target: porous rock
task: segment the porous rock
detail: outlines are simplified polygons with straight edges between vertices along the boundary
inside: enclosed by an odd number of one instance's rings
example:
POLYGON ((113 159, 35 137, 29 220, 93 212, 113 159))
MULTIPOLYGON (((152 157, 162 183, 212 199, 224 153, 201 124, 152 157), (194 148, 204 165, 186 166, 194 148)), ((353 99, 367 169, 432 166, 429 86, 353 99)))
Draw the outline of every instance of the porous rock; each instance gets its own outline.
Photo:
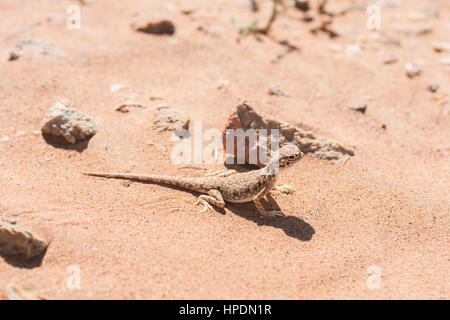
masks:
POLYGON ((64 138, 65 141, 71 144, 90 138, 96 133, 96 127, 92 118, 80 112, 78 112, 68 100, 63 99, 57 102, 51 107, 47 111, 41 123, 41 129, 42 133, 49 136, 60 137, 64 138))
POLYGON ((183 112, 173 109, 168 106, 161 106, 156 109, 155 113, 154 128, 158 131, 176 131, 185 129, 186 131, 189 127, 189 123, 190 121, 188 116, 183 112))

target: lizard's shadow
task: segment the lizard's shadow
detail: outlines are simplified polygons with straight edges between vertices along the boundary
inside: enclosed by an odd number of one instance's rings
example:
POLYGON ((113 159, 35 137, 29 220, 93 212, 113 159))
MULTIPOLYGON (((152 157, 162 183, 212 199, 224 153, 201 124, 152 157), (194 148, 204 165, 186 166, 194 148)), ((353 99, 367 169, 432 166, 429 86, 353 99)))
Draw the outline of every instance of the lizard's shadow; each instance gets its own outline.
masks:
MULTIPOLYGON (((289 236, 297 239, 301 241, 310 241, 315 233, 315 229, 310 224, 303 220, 294 216, 278 217, 265 217, 260 215, 253 203, 241 203, 237 204, 231 203, 226 203, 226 207, 235 214, 239 216, 255 223, 259 226, 263 225, 281 229, 289 236)), ((272 207, 272 210, 281 210, 275 199, 273 199, 269 202, 262 200, 265 207, 268 208, 272 207)), ((192 194, 192 195, 199 196, 198 192, 187 190, 181 187, 171 186, 171 188, 192 194)), ((164 184, 153 182, 137 181, 132 179, 129 180, 140 183, 167 186, 164 184)), ((213 206, 216 211, 224 215, 226 214, 225 209, 213 206)), ((239 169, 239 166, 235 167, 239 169)))
MULTIPOLYGON (((285 234, 301 241, 310 241, 315 233, 315 229, 310 224, 303 220, 294 216, 278 217, 265 217, 260 215, 257 211, 256 207, 251 203, 243 203, 239 204, 227 203, 226 207, 232 211, 235 214, 253 222, 259 226, 264 225, 284 230, 285 234)), ((252 165, 246 165, 225 163, 225 166, 229 169, 233 169, 240 173, 258 169, 261 169, 259 167, 252 165)), ((275 199, 272 199, 271 201, 264 204, 266 208, 273 207, 271 210, 281 210, 275 199)), ((224 214, 226 212, 221 208, 216 208, 216 210, 224 214)))
MULTIPOLYGON (((283 230, 287 236, 303 241, 310 241, 315 233, 315 229, 310 224, 303 220, 294 216, 278 217, 269 217, 261 216, 257 211, 255 207, 252 203, 231 204, 227 203, 226 207, 235 214, 239 216, 255 223, 259 226, 269 226, 283 230)), ((280 210, 278 205, 275 201, 271 201, 272 205, 275 205, 275 210, 280 210)), ((223 208, 219 208, 220 212, 224 212, 223 208)))

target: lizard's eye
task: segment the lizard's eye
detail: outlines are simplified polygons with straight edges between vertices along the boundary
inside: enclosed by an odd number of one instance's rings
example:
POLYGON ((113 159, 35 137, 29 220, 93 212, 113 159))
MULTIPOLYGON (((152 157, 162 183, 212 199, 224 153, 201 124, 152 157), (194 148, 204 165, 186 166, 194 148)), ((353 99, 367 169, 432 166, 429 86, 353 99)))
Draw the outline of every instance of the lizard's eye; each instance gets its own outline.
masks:
POLYGON ((294 160, 296 157, 293 155, 289 156, 290 161, 291 160, 294 160))

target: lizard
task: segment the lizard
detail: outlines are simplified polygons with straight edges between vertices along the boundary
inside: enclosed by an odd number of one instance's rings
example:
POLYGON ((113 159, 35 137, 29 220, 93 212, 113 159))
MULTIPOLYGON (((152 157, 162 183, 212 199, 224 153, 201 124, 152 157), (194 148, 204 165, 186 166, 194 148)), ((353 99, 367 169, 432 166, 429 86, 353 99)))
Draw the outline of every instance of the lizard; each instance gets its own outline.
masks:
POLYGON ((277 151, 270 159, 265 167, 255 170, 239 173, 233 170, 233 173, 227 175, 199 178, 189 178, 177 176, 171 176, 151 174, 118 173, 96 172, 85 172, 84 175, 108 178, 125 179, 137 181, 158 183, 202 193, 198 198, 197 204, 201 204, 205 207, 200 212, 202 213, 212 209, 211 205, 223 208, 226 202, 235 203, 253 202, 256 208, 261 215, 274 217, 285 215, 280 211, 266 211, 260 200, 265 197, 272 199, 269 192, 272 190, 276 190, 287 193, 293 192, 293 188, 289 186, 276 186, 276 182, 280 169, 285 169, 295 163, 302 158, 303 154, 295 144, 288 144, 277 151))

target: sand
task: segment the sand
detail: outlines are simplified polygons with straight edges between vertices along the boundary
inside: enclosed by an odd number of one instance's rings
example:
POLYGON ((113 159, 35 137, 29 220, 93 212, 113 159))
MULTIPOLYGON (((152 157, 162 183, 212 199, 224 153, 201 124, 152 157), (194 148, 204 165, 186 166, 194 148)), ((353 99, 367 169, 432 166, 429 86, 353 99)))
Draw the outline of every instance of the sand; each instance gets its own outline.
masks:
MULTIPOLYGON (((45 256, 33 264, 12 263, 8 258, 0 257, 0 295, 6 299, 8 284, 32 288, 40 298, 55 299, 449 299, 450 288, 449 261, 450 120, 449 115, 450 71, 440 61, 450 53, 433 51, 433 42, 450 42, 450 3, 446 1, 406 1, 382 7, 382 22, 380 31, 367 30, 365 9, 372 1, 360 1, 364 8, 334 17, 332 26, 341 36, 331 39, 324 32, 309 32, 319 18, 314 8, 314 23, 301 22, 302 12, 290 8, 278 16, 269 34, 276 40, 286 40, 298 47, 275 63, 270 61, 287 49, 264 35, 240 37, 232 17, 238 17, 241 24, 266 20, 270 14, 270 1, 261 1, 260 12, 252 14, 246 1, 89 1, 81 7, 81 29, 67 29, 67 8, 79 1, 0 1, 0 42, 0 175, 1 179, 0 216, 18 219, 17 223, 50 243, 45 256), (260 218, 253 204, 230 204, 223 210, 199 214, 200 207, 195 206, 196 194, 156 185, 82 176, 83 171, 115 171, 202 176, 205 171, 173 165, 169 156, 174 145, 169 132, 156 132, 152 127, 155 109, 162 104, 185 111, 192 121, 202 121, 204 129, 223 129, 228 116, 240 97, 246 99, 258 110, 353 148, 355 155, 345 163, 314 159, 310 154, 279 178, 281 183, 296 187, 295 195, 273 195, 287 218, 260 218), (42 117, 55 100, 69 98, 80 112, 90 115, 96 122, 98 134, 82 145, 64 147, 48 143, 39 132, 42 117), (50 53, 8 61, 9 54, 21 39, 38 39, 52 46, 50 53), (172 20, 176 34, 158 36, 134 31, 129 25, 138 18, 145 21, 172 20), (126 114, 114 110, 131 96, 147 108, 131 108, 126 114), (417 65, 422 73, 412 78, 406 76, 405 66, 409 61, 417 65), (423 25, 431 27, 431 32, 421 35, 403 31, 423 25), (290 97, 268 95, 268 88, 276 85, 290 97), (365 114, 349 108, 362 102, 368 105, 365 114), (440 84, 436 94, 427 89, 430 83, 440 84), (181 12, 188 7, 196 9, 189 16, 181 12), (383 63, 393 55, 398 62, 383 63), (431 15, 434 7, 440 16, 431 15)), ((349 6, 353 1, 331 1, 327 8, 332 13, 349 6)), ((222 163, 205 167, 222 170, 222 163)))

